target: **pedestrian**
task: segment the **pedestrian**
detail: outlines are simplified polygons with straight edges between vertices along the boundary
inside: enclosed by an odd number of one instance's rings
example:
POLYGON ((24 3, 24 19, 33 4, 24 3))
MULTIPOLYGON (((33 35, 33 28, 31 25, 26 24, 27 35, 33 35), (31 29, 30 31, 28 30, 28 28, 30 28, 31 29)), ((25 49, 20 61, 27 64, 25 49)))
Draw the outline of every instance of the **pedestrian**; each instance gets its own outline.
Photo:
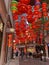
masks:
POLYGON ((42 62, 43 51, 42 49, 40 54, 40 56, 41 54, 40 59, 42 62))
POLYGON ((18 55, 18 48, 16 48, 16 58, 18 55))
POLYGON ((22 49, 21 51, 21 59, 23 59, 24 55, 24 51, 22 49))

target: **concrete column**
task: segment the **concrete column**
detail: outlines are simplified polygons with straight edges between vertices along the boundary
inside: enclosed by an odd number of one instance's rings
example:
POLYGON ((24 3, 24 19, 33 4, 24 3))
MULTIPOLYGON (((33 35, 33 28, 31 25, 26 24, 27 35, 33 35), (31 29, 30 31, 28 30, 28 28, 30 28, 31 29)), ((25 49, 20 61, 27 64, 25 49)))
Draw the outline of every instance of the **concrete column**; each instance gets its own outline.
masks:
POLYGON ((1 65, 4 65, 5 59, 6 53, 5 55, 6 51, 6 41, 5 43, 6 39, 6 31, 5 33, 6 29, 6 23, 4 26, 3 37, 2 43, 1 54, 1 65))

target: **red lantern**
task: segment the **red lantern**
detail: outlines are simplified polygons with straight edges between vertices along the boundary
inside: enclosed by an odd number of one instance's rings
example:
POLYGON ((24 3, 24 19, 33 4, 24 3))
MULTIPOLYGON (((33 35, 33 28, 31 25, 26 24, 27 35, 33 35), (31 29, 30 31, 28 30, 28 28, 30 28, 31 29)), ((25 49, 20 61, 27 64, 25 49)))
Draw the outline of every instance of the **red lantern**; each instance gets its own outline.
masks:
POLYGON ((38 15, 39 18, 43 17, 42 16, 42 12, 39 12, 38 15))
POLYGON ((34 14, 37 15, 39 14, 39 11, 34 11, 34 14))
POLYGON ((30 22, 31 24, 32 20, 32 15, 28 15, 27 18, 28 22, 30 22))
POLYGON ((16 32, 19 31, 19 22, 16 22, 15 24, 15 28, 16 32))
POLYGON ((46 22, 45 25, 45 30, 49 30, 49 22, 46 22))
POLYGON ((25 38, 23 37, 20 38, 20 39, 23 44, 25 42, 25 38))
POLYGON ((37 36, 34 32, 33 39, 35 42, 37 37, 37 36))
POLYGON ((39 10, 40 9, 40 5, 36 5, 35 7, 39 10))
POLYGON ((18 0, 22 3, 25 4, 29 4, 30 2, 30 0, 18 0))
POLYGON ((21 19, 23 21, 25 21, 25 16, 22 16, 21 19))
POLYGON ((42 7, 47 7, 47 3, 45 1, 43 4, 42 2, 42 7))
POLYGON ((24 4, 23 4, 19 7, 21 8, 18 8, 19 11, 23 13, 26 13, 27 9, 26 5, 24 4))
POLYGON ((38 9, 35 5, 34 7, 34 11, 38 11, 38 9))
POLYGON ((33 17, 33 12, 30 10, 28 10, 27 13, 28 15, 32 15, 33 17))
POLYGON ((46 12, 43 13, 44 16, 48 16, 48 13, 46 12))
POLYGON ((35 18, 34 16, 34 21, 35 23, 38 19, 38 14, 35 18))
POLYGON ((45 8, 43 8, 42 11, 45 12, 48 10, 45 8))
POLYGON ((18 15, 17 14, 13 14, 13 20, 18 20, 18 15))
POLYGON ((32 6, 31 5, 27 5, 27 10, 31 10, 32 12, 32 6))
POLYGON ((16 21, 15 26, 19 26, 19 22, 17 22, 16 21))

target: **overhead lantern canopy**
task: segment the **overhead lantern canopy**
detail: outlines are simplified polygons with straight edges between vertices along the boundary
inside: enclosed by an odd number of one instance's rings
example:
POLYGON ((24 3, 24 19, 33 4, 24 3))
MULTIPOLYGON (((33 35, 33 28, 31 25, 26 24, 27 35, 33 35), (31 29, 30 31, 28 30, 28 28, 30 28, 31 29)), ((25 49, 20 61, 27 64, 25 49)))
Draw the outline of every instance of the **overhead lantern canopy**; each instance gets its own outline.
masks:
POLYGON ((30 0, 18 0, 22 3, 25 4, 29 4, 30 2, 30 0))

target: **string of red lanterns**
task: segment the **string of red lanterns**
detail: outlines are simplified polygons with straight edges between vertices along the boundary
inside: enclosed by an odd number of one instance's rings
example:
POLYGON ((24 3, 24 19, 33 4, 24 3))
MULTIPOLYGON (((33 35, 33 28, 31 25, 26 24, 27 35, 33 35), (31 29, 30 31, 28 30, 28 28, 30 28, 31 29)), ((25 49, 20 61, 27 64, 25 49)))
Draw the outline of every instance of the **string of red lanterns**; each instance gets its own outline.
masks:
MULTIPOLYGON (((36 0, 36 3, 33 9, 32 10, 32 6, 30 4, 29 6, 30 0, 18 0, 20 1, 16 3, 16 2, 10 6, 14 8, 11 9, 13 17, 14 22, 15 21, 16 21, 18 22, 15 22, 15 28, 16 34, 18 37, 17 41, 19 38, 20 42, 24 43, 27 39, 27 42, 29 40, 30 41, 35 40, 36 42, 37 34, 38 33, 34 34, 34 31, 31 32, 30 30, 36 30, 41 28, 40 23, 41 24, 41 23, 38 22, 42 22, 37 20, 41 18, 42 18, 42 14, 44 17, 48 16, 47 9, 47 3, 42 3, 42 12, 40 9, 41 5, 40 4, 40 0, 36 0), (25 13, 27 15, 25 17, 21 15, 25 13), (19 15, 20 15, 20 21, 21 22, 17 21, 19 18, 19 15), (26 19, 28 23, 27 25, 26 23, 26 19), (28 24, 29 27, 28 28, 26 27, 28 24), (29 25, 30 23, 31 25, 32 26, 29 25), (38 24, 36 23, 38 23, 40 24, 38 24), (35 11, 32 11, 33 10, 35 11), (26 33, 26 31, 27 31, 27 32, 26 33), (29 33, 29 31, 30 31, 30 32, 29 33), (30 35, 31 34, 33 35, 30 35)), ((19 41, 16 42, 19 43, 19 41)))

